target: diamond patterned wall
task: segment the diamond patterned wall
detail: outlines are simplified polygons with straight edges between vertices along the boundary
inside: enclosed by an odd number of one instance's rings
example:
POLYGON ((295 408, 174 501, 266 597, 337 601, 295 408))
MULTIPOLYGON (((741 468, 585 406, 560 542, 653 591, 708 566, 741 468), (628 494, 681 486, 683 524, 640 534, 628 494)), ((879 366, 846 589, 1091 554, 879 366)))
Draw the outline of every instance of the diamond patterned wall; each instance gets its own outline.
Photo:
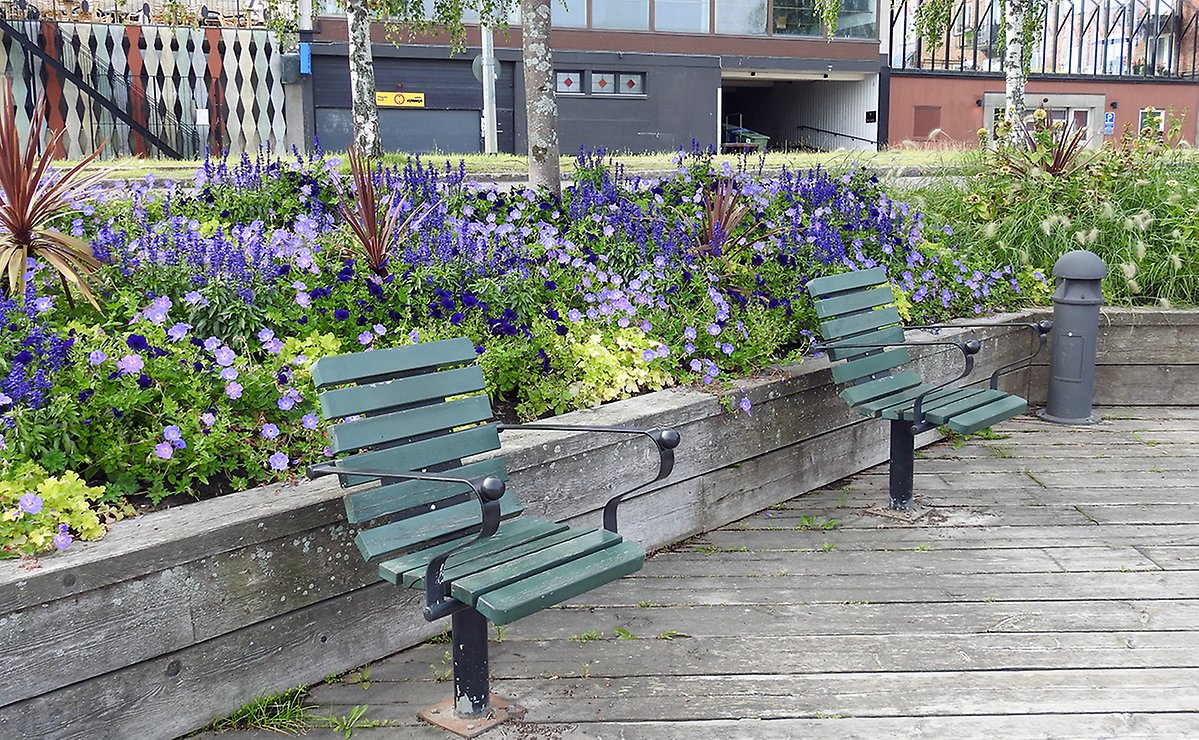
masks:
MULTIPOLYGON (((204 150, 235 155, 263 147, 281 153, 285 137, 285 98, 280 74, 281 61, 271 32, 261 29, 213 29, 26 21, 12 23, 95 89, 184 155, 204 157, 204 150)), ((105 143, 105 156, 158 156, 158 152, 106 109, 7 36, 0 36, 0 73, 13 79, 22 133, 26 133, 37 99, 45 97, 50 128, 64 131, 59 155, 80 158, 105 143)))

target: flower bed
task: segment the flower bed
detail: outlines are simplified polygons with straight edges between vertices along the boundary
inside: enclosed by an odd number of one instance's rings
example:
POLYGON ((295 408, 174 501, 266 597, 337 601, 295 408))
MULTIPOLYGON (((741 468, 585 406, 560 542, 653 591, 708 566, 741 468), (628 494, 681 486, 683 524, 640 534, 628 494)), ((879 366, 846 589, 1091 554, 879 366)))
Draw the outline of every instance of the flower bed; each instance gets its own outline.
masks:
MULTIPOLYGON (((814 323, 803 286, 811 276, 883 264, 890 270, 909 318, 921 320, 1007 308, 1045 290, 1040 276, 957 250, 949 229, 929 229, 918 212, 892 199, 869 176, 815 171, 764 178, 712 165, 709 155, 697 151, 680 156, 677 174, 649 180, 626 177, 603 164, 602 153, 582 156, 574 185, 563 198, 470 182, 461 169, 435 169, 418 161, 372 174, 354 190, 340 180, 334 160, 208 162, 186 186, 151 188, 149 179, 116 193, 80 198, 58 226, 89 241, 102 266, 92 280, 102 313, 63 294, 52 267, 34 262, 24 298, 0 300, 0 317, 8 329, 0 338, 0 464, 7 478, 61 482, 74 472, 97 488, 77 490, 73 500, 94 498, 103 516, 120 516, 125 497, 143 493, 152 502, 232 491, 291 478, 326 452, 323 430, 316 417, 307 367, 319 356, 463 335, 475 340, 492 398, 514 416, 537 418, 683 383, 735 390, 738 378, 803 352, 814 323), (366 191, 377 196, 379 221, 393 224, 394 242, 383 246, 356 232, 366 191)), ((28 484, 0 501, 0 530, 9 554, 45 549, 45 534, 14 547, 9 536, 28 484)), ((86 538, 98 533, 62 516, 47 520, 86 538)), ((742 393, 732 403, 752 415, 752 400, 742 393)))

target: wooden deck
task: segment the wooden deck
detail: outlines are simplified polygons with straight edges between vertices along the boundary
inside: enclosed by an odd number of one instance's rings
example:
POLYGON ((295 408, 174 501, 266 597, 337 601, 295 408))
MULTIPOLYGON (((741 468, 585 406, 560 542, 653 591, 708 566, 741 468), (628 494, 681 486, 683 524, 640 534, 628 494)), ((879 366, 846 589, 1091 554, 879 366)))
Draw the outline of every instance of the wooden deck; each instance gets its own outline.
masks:
MULTIPOLYGON (((528 707, 526 722, 491 731, 484 738, 759 739, 806 737, 1199 737, 1199 409, 1109 409, 1096 427, 1058 427, 1025 416, 998 426, 1001 438, 940 443, 917 454, 917 500, 933 508, 930 521, 911 526, 864 514, 864 507, 885 500, 886 467, 876 468, 653 556, 643 571, 562 607, 517 622, 492 649, 493 688, 528 707)), ((361 738, 441 738, 447 735, 415 720, 417 710, 449 696, 447 644, 427 644, 380 661, 347 680, 318 687, 310 695, 322 714, 347 714, 354 705, 369 705, 366 719, 394 720, 395 726, 354 731, 361 738)))

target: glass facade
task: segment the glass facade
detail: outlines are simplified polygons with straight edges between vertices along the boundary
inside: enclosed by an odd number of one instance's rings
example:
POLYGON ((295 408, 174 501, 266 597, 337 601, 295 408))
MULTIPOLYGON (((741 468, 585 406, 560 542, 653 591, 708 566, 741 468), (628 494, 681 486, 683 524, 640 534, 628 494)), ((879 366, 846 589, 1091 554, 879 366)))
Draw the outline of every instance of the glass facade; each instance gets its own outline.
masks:
POLYGON ((710 0, 655 0, 655 30, 664 31, 702 33, 708 33, 710 29, 710 0))
POLYGON ((552 4, 552 23, 555 27, 574 28, 585 28, 587 24, 587 0, 569 0, 565 2, 557 0, 552 4))
POLYGON ((760 35, 766 33, 767 6, 767 0, 716 0, 716 32, 721 34, 744 35, 760 35))
POLYGON ((601 29, 626 30, 650 30, 649 19, 650 0, 591 0, 592 28, 601 29))

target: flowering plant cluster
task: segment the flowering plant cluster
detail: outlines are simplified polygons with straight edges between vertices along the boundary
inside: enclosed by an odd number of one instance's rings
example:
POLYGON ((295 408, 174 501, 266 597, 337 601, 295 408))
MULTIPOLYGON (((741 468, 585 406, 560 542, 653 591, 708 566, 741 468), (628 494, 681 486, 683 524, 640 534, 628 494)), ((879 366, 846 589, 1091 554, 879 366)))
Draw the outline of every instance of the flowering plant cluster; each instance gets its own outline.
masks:
MULTIPOLYGON (((675 174, 649 179, 626 176, 599 152, 581 154, 575 185, 562 196, 468 181, 461 167, 438 169, 416 160, 403 167, 359 170, 402 231, 384 254, 370 254, 337 214, 356 193, 337 161, 323 157, 207 162, 190 184, 133 183, 121 194, 82 204, 66 225, 89 242, 103 266, 96 279, 104 314, 61 300, 51 276, 33 264, 26 297, 0 303, 0 470, 34 462, 54 477, 73 471, 103 487, 107 501, 144 491, 154 503, 174 494, 218 493, 285 478, 327 454, 308 373, 319 356, 464 336, 474 340, 490 394, 523 419, 563 412, 683 382, 727 389, 738 377, 803 353, 816 323, 803 287, 813 276, 886 265, 911 319, 921 321, 1012 307, 1035 281, 1030 275, 958 249, 948 228, 930 228, 918 211, 889 197, 875 180, 861 173, 789 172, 766 178, 714 162, 708 151, 680 152, 675 174)), ((752 415, 748 398, 738 408, 752 415)))

